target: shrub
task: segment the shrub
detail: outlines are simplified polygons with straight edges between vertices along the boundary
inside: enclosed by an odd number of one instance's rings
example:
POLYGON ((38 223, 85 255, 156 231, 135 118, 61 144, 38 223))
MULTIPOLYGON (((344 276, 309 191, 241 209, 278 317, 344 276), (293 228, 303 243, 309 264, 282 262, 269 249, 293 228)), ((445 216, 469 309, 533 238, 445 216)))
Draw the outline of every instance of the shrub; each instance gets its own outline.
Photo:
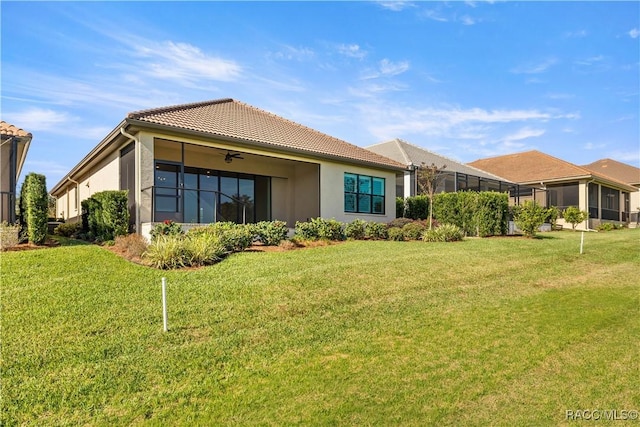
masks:
POLYGON ((345 237, 342 223, 334 219, 327 220, 319 217, 307 222, 296 222, 295 229, 295 234, 302 238, 304 240, 315 240, 322 239, 338 241, 343 240, 345 237))
POLYGON ((556 206, 552 206, 548 208, 547 207, 545 222, 551 224, 553 228, 554 225, 555 226, 560 213, 558 208, 556 206))
POLYGON ((97 240, 102 241, 113 240, 116 236, 128 234, 129 225, 129 217, 127 191, 123 190, 121 191, 105 191, 96 193, 89 198, 82 201, 82 217, 83 231, 88 237, 90 232, 97 240))
POLYGON ((422 219, 426 219, 429 215, 429 201, 428 197, 423 195, 416 196, 405 198, 405 208, 404 217, 416 220, 422 219))
POLYGON ((82 224, 78 222, 74 223, 64 223, 57 226, 54 230, 54 234, 65 237, 75 237, 81 232, 82 224))
POLYGON ((251 225, 236 224, 232 222, 218 222, 204 227, 199 227, 189 230, 186 236, 204 234, 210 234, 217 237, 227 253, 238 252, 243 251, 252 244, 254 236, 254 232, 251 225))
POLYGON ((387 227, 385 224, 373 221, 368 221, 365 226, 365 238, 373 240, 386 240, 388 237, 388 232, 387 227))
POLYGON ((615 229, 615 227, 613 223, 601 223, 595 228, 599 231, 611 231, 615 229))
POLYGON ((355 219, 355 220, 345 225, 344 232, 346 238, 357 240, 365 240, 365 235, 366 221, 359 219, 355 219))
POLYGON ((534 201, 525 201, 524 205, 516 209, 513 209, 515 223, 524 233, 528 237, 534 237, 538 229, 544 222, 546 215, 546 210, 534 201))
POLYGON ((388 239, 394 241, 404 241, 405 239, 404 232, 403 234, 403 229, 399 227, 392 227, 388 228, 388 239))
POLYGON ((184 240, 183 236, 177 235, 159 235, 149 246, 143 255, 148 264, 156 268, 163 269, 174 269, 186 266, 185 259, 184 240))
POLYGON ((507 193, 502 193, 485 191, 477 194, 475 211, 473 215, 473 221, 476 225, 477 229, 477 235, 481 237, 496 235, 503 235, 507 233, 508 213, 508 209, 509 197, 507 193))
POLYGON ((5 250, 15 246, 19 244, 20 226, 17 224, 10 224, 4 221, 0 225, 0 250, 5 250))
POLYGON ((416 221, 417 222, 412 222, 405 225, 402 229, 404 236, 409 240, 420 240, 424 231, 427 227, 424 223, 416 221))
POLYGON ((154 226, 150 233, 152 241, 158 236, 163 235, 165 236, 170 235, 180 235, 184 234, 184 232, 179 224, 171 220, 165 220, 164 222, 156 224, 154 226))
POLYGON ((198 235, 189 235, 184 238, 183 247, 183 256, 185 264, 191 266, 199 266, 212 264, 221 260, 227 253, 227 249, 219 237, 210 233, 205 233, 198 235))
POLYGON ((257 239, 267 246, 278 246, 282 241, 286 239, 289 230, 285 221, 263 221, 253 225, 253 232, 257 239))
POLYGON ((405 202, 404 198, 400 197, 396 197, 396 218, 401 218, 405 216, 405 202))
POLYGON ((44 243, 47 233, 48 203, 48 197, 46 187, 46 179, 44 175, 34 173, 30 173, 25 178, 23 185, 21 200, 24 200, 24 204, 26 220, 27 234, 29 242, 38 245, 44 243))
POLYGON ((148 244, 145 238, 139 234, 134 233, 124 236, 117 236, 114 241, 114 247, 125 255, 127 259, 137 259, 141 258, 148 247, 148 244))
POLYGON ((570 206, 563 211, 563 217, 565 221, 571 223, 573 232, 575 229, 576 225, 588 219, 589 216, 587 212, 581 211, 578 207, 574 206, 570 206))
POLYGON ((401 228, 405 226, 405 225, 413 222, 415 221, 409 218, 397 218, 387 223, 387 227, 389 228, 396 227, 401 228))
POLYGON ((455 225, 451 224, 442 224, 436 228, 427 230, 423 233, 423 241, 428 242, 448 242, 459 241, 463 240, 464 234, 462 230, 455 225))

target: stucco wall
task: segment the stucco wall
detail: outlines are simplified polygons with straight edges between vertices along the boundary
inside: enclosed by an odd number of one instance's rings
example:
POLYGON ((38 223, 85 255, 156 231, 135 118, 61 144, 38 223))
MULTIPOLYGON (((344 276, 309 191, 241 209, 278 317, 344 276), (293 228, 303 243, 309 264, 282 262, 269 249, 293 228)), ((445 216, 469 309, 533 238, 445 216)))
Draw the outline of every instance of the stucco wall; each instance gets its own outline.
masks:
POLYGON ((369 221, 383 222, 387 222, 395 219, 395 188, 396 176, 394 172, 387 171, 379 169, 348 165, 331 162, 322 162, 320 169, 321 194, 320 205, 321 216, 325 218, 334 218, 339 221, 346 222, 350 222, 357 218, 369 221), (344 212, 344 173, 353 173, 385 178, 385 215, 354 213, 348 213, 344 212))

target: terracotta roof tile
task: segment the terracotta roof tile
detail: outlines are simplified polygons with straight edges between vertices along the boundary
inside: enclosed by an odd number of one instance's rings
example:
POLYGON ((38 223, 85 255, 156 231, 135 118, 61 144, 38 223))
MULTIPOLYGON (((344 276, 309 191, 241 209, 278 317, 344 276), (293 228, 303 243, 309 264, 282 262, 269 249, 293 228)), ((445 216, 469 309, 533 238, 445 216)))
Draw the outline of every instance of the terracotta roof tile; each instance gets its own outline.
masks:
POLYGON ((4 121, 0 121, 0 134, 2 135, 22 137, 32 137, 32 134, 27 132, 24 130, 15 126, 4 121))
POLYGON ((307 127, 260 109, 232 99, 221 99, 210 101, 179 105, 133 112, 128 115, 128 119, 199 132, 206 134, 232 138, 247 141, 252 141, 282 149, 299 151, 311 154, 357 161, 394 168, 403 168, 405 165, 365 149, 307 127))
POLYGON ((636 185, 640 184, 640 169, 631 165, 613 160, 608 158, 599 160, 587 165, 583 165, 584 168, 600 174, 608 176, 631 185, 636 185))

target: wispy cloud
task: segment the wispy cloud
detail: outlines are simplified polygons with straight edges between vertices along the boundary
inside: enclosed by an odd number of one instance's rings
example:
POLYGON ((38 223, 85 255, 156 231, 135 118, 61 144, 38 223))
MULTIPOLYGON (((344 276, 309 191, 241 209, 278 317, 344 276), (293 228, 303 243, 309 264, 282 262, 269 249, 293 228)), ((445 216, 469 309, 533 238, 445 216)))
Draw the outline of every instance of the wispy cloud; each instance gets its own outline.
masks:
POLYGON ((62 127, 66 130, 66 126, 72 119, 68 113, 56 111, 52 109, 45 109, 33 107, 20 112, 10 112, 5 114, 10 122, 18 124, 18 126, 31 132, 48 131, 54 130, 62 127))
POLYGON ((171 41, 134 46, 138 57, 144 58, 145 67, 143 68, 144 72, 156 78, 173 80, 179 83, 183 81, 211 80, 228 82, 236 80, 240 77, 243 70, 241 66, 234 61, 206 54, 199 48, 187 43, 179 43, 171 41))
POLYGON ((281 50, 270 55, 271 56, 277 59, 294 60, 300 61, 307 60, 312 58, 316 55, 313 50, 307 47, 298 47, 298 48, 291 46, 287 45, 283 46, 281 50))
POLYGON ((379 61, 377 70, 367 72, 362 78, 363 80, 374 79, 382 77, 392 77, 403 73, 410 69, 410 65, 408 61, 393 62, 386 58, 379 61))
POLYGON ((537 137, 544 135, 547 132, 543 129, 536 129, 528 127, 524 127, 515 132, 504 137, 503 140, 507 142, 519 141, 530 138, 537 137))
POLYGON ((523 64, 511 69, 510 72, 517 74, 538 74, 546 72, 549 68, 558 63, 557 59, 552 57, 544 60, 540 62, 523 64))
POLYGON ((420 16, 428 19, 440 22, 448 22, 449 20, 450 19, 445 16, 441 12, 434 9, 427 9, 420 12, 420 16))
POLYGON ((638 28, 634 28, 628 32, 628 35, 633 39, 635 39, 639 37, 640 35, 640 30, 636 29, 638 28))
POLYGON ((594 56, 587 58, 575 61, 575 64, 580 65, 586 66, 590 66, 601 63, 605 59, 603 55, 596 55, 598 56, 594 56))
POLYGON ((352 58, 363 59, 367 55, 366 51, 362 50, 358 44, 342 44, 337 47, 339 53, 345 56, 352 58))
POLYGON ((377 4, 386 9, 393 11, 400 11, 404 10, 408 8, 412 8, 416 7, 414 3, 407 1, 398 0, 394 1, 378 1, 377 4))
POLYGON ((583 38, 588 36, 588 32, 587 31, 583 29, 584 30, 568 31, 563 35, 567 38, 583 38))

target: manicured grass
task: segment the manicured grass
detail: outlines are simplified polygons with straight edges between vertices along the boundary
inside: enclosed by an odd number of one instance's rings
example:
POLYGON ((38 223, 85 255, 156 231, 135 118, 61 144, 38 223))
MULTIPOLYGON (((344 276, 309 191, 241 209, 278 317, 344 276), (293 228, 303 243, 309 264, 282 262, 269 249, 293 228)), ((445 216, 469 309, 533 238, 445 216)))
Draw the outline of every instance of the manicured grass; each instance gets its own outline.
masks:
POLYGON ((455 243, 357 242, 286 252, 236 254, 219 264, 197 270, 164 272, 128 263, 101 247, 83 245, 1 254, 2 425, 79 425, 221 425, 548 425, 569 424, 565 410, 640 410, 639 291, 640 229, 586 234, 584 255, 579 254, 580 233, 553 232, 540 239, 503 238, 473 239, 455 243), (169 333, 162 333, 160 277, 168 277, 169 333))

